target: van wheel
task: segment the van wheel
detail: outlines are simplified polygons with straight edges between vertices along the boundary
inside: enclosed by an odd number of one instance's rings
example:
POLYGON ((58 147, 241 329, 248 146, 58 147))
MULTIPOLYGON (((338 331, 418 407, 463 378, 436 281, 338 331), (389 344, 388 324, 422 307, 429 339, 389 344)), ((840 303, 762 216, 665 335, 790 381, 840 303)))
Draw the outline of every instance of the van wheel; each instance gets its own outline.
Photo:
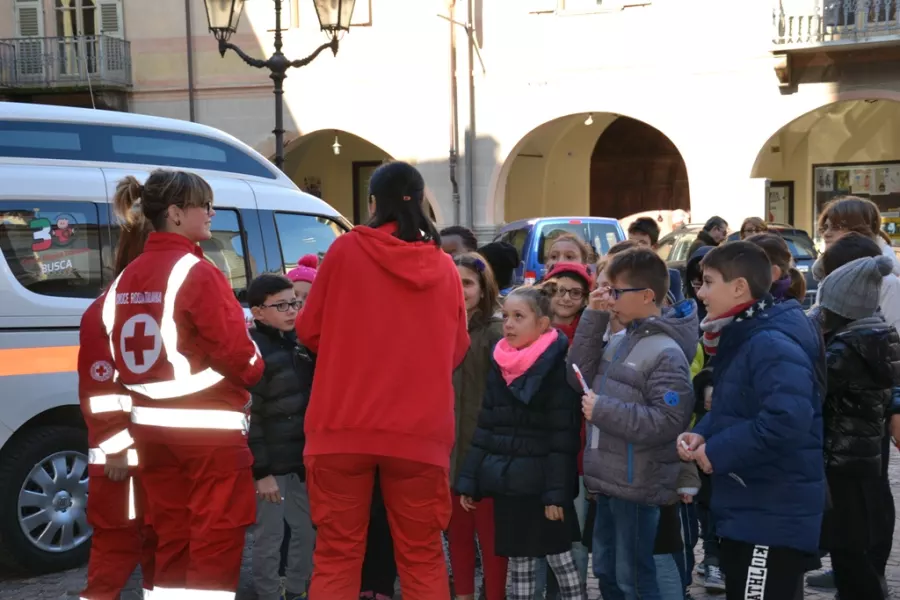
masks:
POLYGON ((85 564, 89 555, 91 530, 86 517, 88 482, 87 438, 84 430, 63 426, 47 426, 31 430, 12 441, 0 460, 0 563, 8 568, 34 574, 61 571, 85 564))

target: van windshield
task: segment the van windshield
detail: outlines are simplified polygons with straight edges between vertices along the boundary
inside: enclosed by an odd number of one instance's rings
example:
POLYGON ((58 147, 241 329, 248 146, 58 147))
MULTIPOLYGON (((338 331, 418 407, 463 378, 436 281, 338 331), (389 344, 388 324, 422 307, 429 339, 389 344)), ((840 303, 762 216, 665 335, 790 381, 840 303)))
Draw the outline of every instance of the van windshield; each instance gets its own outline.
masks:
POLYGON ((538 246, 538 258, 540 264, 544 264, 546 254, 555 239, 561 235, 568 233, 577 235, 582 239, 589 242, 598 256, 606 255, 610 247, 622 240, 619 230, 615 223, 571 220, 567 222, 547 223, 542 226, 538 246))

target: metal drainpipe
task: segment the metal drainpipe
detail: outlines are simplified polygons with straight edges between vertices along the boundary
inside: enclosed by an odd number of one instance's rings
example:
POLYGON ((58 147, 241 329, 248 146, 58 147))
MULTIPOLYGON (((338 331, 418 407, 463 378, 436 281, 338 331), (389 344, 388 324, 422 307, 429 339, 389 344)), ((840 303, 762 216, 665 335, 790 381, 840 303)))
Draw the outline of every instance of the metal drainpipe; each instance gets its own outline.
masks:
POLYGON ((475 186, 475 148, 477 136, 476 131, 475 96, 474 65, 474 46, 475 42, 474 19, 474 0, 468 0, 467 13, 468 55, 467 61, 469 92, 469 123, 467 135, 466 162, 467 196, 467 207, 466 224, 469 229, 474 228, 475 186))
POLYGON ((187 45, 187 63, 188 85, 189 115, 189 119, 192 123, 196 121, 195 108, 195 92, 193 54, 192 21, 191 0, 185 0, 186 37, 187 45))
POLYGON ((452 191, 452 198, 454 209, 454 224, 459 225, 461 218, 461 205, 458 180, 457 176, 458 168, 459 138, 458 92, 457 69, 456 16, 455 5, 457 0, 449 0, 449 6, 450 50, 450 105, 451 113, 449 163, 449 174, 452 191))

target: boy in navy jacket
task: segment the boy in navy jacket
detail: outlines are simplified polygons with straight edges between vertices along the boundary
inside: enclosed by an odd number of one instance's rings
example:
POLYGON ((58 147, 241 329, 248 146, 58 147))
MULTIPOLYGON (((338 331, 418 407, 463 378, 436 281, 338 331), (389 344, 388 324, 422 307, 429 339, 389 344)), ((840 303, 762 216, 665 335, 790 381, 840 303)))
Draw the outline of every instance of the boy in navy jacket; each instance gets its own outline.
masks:
POLYGON ((771 266, 763 250, 748 242, 733 242, 710 251, 703 260, 703 284, 698 294, 709 312, 701 324, 704 348, 712 358, 712 408, 690 433, 679 435, 678 450, 682 460, 695 460, 701 469, 712 476, 714 492, 711 507, 718 535, 722 538, 720 561, 726 576, 727 599, 784 600, 799 594, 807 557, 817 551, 826 495, 823 458, 823 431, 822 412, 825 366, 821 335, 795 300, 775 305, 768 293, 771 283, 771 266))

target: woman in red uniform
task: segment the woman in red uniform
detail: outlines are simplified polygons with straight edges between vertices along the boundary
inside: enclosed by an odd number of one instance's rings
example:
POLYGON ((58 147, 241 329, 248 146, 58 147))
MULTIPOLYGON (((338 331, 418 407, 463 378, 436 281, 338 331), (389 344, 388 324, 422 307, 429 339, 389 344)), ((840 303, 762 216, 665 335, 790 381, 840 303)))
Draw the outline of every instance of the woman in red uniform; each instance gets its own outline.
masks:
MULTIPOLYGON (((87 518, 93 529, 91 552, 88 568, 87 585, 80 597, 86 600, 116 600, 138 564, 142 566, 144 591, 153 589, 153 562, 156 545, 156 537, 143 514, 143 497, 140 479, 134 469, 139 462, 128 432, 130 421, 131 397, 114 375, 108 335, 102 321, 103 294, 89 306, 81 321, 78 363, 80 406, 88 430, 90 493, 87 508, 87 518)), ((115 276, 119 275, 130 262, 140 254, 151 228, 148 221, 134 218, 134 212, 117 215, 133 234, 120 237, 115 259, 115 276)))
MULTIPOLYGON (((140 458, 150 520, 158 537, 153 591, 144 599, 159 600, 189 598, 232 599, 237 588, 246 527, 255 522, 255 499, 250 454, 246 439, 249 395, 245 388, 258 382, 264 365, 246 331, 243 312, 223 274, 205 257, 198 243, 210 238, 213 196, 209 183, 196 174, 159 169, 151 173, 144 185, 128 176, 118 186, 115 201, 117 210, 143 216, 153 227, 142 252, 117 278, 104 300, 103 315, 119 380, 132 396, 131 429, 140 458)), ((122 236, 133 236, 134 230, 125 230, 122 236)))
POLYGON ((312 599, 358 600, 376 466, 393 540, 403 596, 416 600, 449 600, 449 587, 440 534, 448 526, 451 510, 448 472, 455 427, 452 373, 468 349, 467 317, 459 274, 450 256, 442 252, 440 236, 424 211, 424 179, 412 165, 396 162, 381 166, 372 176, 369 188, 371 221, 336 239, 321 265, 297 324, 300 341, 319 356, 305 426, 307 438, 305 458, 312 519, 317 528, 313 578, 309 594, 312 599))

